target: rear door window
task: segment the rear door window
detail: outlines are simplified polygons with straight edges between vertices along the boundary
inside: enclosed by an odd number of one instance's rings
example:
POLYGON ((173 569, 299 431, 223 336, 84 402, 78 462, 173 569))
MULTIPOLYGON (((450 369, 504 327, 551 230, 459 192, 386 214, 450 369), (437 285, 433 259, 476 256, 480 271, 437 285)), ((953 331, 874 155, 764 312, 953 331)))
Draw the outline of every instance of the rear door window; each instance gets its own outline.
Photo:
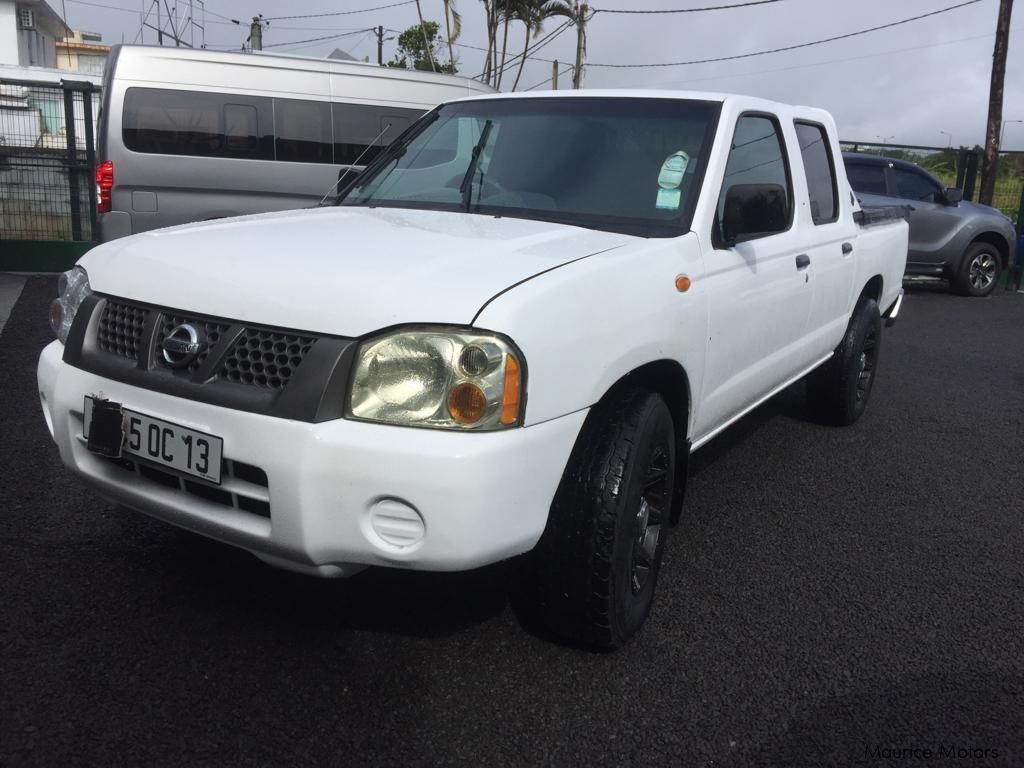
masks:
POLYGON ((800 147, 807 183, 813 223, 819 225, 836 221, 838 217, 838 200, 833 159, 827 133, 823 126, 810 123, 795 122, 795 128, 800 147))
POLYGON ((854 191, 862 194, 887 195, 885 171, 885 165, 870 163, 847 162, 846 167, 848 179, 854 191))

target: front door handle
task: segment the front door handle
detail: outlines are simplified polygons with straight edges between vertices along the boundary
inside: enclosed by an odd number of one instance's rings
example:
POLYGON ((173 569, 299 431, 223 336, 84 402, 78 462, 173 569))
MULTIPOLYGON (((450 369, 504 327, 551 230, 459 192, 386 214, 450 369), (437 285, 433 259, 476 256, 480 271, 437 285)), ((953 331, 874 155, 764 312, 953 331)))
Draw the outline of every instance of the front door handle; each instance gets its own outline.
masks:
POLYGON ((809 256, 806 254, 801 254, 796 257, 796 266, 798 270, 803 270, 809 267, 811 262, 809 256))
POLYGON ((850 242, 846 242, 842 244, 842 253, 845 255, 849 255, 853 250, 853 246, 850 242))

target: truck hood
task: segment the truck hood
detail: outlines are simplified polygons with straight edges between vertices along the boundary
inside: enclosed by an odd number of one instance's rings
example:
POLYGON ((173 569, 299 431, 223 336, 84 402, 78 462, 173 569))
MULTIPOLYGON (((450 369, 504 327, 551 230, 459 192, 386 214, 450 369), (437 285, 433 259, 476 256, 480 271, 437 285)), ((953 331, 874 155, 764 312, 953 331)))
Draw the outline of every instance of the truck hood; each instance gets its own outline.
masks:
POLYGON ((358 336, 401 323, 469 324, 489 298, 538 274, 588 256, 619 247, 637 238, 554 223, 451 212, 334 207, 233 218, 168 228, 116 240, 94 248, 79 262, 87 271, 94 291, 193 313, 316 333, 358 336))

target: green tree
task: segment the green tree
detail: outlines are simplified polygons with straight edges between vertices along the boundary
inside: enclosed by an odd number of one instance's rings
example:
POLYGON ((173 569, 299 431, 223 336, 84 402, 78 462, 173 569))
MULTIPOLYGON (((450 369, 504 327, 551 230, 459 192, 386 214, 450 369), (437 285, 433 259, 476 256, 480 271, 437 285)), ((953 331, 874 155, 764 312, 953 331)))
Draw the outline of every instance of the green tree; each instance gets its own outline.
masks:
POLYGON ((387 63, 389 67, 441 72, 453 74, 458 71, 453 60, 446 64, 441 63, 438 54, 442 44, 439 34, 439 23, 425 20, 422 24, 413 25, 399 35, 398 42, 398 50, 393 60, 387 63))

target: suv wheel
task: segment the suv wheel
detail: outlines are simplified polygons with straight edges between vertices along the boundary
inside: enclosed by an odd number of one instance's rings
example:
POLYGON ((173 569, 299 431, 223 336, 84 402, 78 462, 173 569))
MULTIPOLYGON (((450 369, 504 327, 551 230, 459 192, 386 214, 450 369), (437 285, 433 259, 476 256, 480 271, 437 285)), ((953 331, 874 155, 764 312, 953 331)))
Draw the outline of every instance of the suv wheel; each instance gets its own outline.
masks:
POLYGON ((622 646, 639 630, 649 614, 669 526, 674 484, 675 444, 672 416, 660 395, 634 388, 593 409, 577 442, 550 511, 547 527, 534 551, 525 556, 518 591, 524 616, 539 624, 540 628, 573 643, 607 651, 622 646))
POLYGON ((974 243, 968 248, 954 281, 957 292, 968 296, 981 297, 989 295, 995 288, 1002 270, 1001 257, 997 249, 989 243, 974 243))

